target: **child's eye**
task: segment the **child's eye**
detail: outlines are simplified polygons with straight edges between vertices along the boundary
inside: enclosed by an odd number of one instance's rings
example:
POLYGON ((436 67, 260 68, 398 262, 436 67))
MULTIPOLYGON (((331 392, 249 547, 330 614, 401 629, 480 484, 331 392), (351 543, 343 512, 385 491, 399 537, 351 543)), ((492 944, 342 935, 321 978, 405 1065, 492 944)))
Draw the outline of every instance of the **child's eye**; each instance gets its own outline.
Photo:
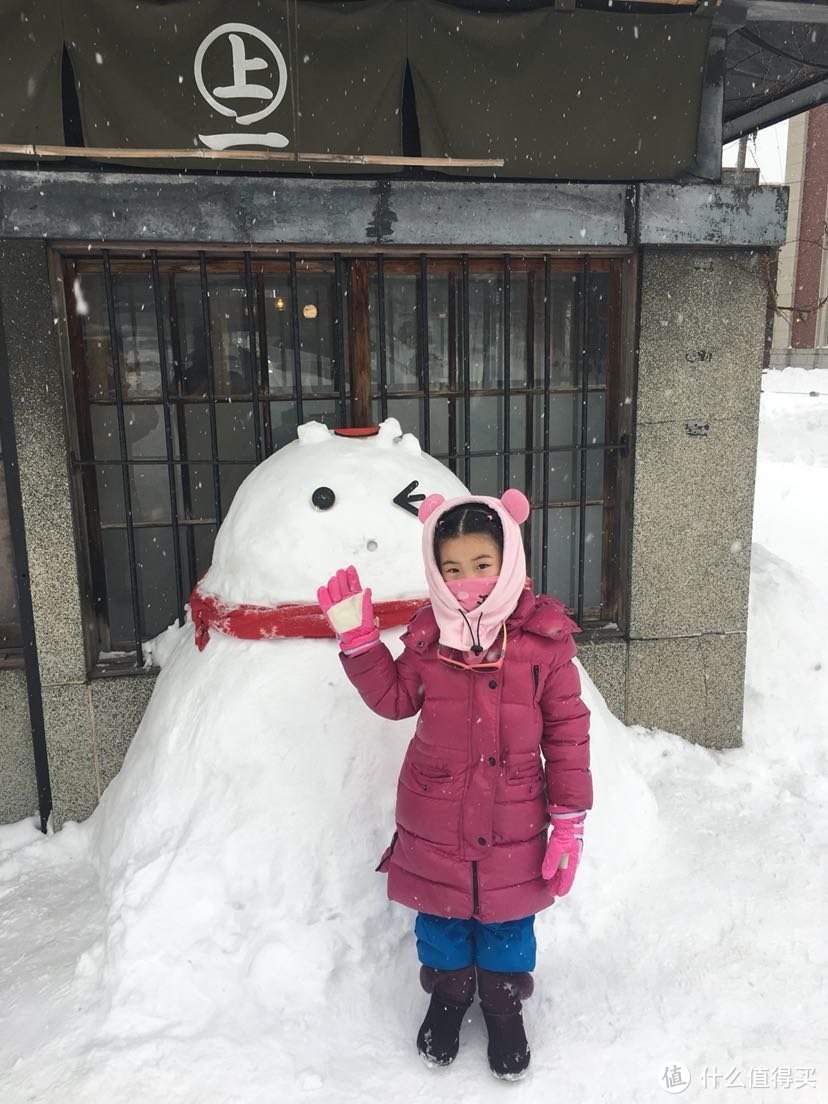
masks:
POLYGON ((481 563, 477 565, 479 570, 485 570, 492 566, 486 563, 481 563))

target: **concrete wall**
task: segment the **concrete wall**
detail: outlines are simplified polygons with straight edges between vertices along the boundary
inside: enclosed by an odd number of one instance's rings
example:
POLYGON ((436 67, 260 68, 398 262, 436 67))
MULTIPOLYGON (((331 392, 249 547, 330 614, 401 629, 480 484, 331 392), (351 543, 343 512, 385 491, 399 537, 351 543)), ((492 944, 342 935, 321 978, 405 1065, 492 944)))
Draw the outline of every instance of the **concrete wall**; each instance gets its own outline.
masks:
MULTIPOLYGON (((740 744, 754 476, 767 289, 756 252, 654 248, 643 250, 630 596, 629 638, 581 643, 580 658, 614 713, 626 722, 662 727, 708 746, 725 747, 740 744), (689 436, 687 422, 709 423, 707 436, 689 436)), ((44 242, 0 242, 0 295, 5 323, 18 445, 56 824, 88 816, 121 763, 152 691, 152 676, 86 679, 66 435, 66 409, 44 242)), ((36 801, 23 672, 0 670, 0 822, 34 813, 36 801)))
POLYGON ((726 747, 740 744, 755 467, 767 293, 757 252, 644 251, 639 354, 626 722, 662 727, 708 746, 726 747), (706 435, 690 435, 688 423, 709 424, 706 435))

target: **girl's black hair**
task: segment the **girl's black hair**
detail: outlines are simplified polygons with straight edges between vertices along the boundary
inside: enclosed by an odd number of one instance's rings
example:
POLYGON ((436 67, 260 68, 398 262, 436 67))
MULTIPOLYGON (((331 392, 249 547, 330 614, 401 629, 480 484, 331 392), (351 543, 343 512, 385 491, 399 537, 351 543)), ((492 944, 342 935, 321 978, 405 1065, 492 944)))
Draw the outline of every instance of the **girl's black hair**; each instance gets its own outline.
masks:
POLYGON ((473 502, 456 506, 442 515, 435 526, 433 547, 435 560, 439 567, 440 561, 440 547, 445 540, 468 534, 483 534, 488 536, 495 542, 502 555, 504 540, 502 524, 497 512, 483 503, 473 502))

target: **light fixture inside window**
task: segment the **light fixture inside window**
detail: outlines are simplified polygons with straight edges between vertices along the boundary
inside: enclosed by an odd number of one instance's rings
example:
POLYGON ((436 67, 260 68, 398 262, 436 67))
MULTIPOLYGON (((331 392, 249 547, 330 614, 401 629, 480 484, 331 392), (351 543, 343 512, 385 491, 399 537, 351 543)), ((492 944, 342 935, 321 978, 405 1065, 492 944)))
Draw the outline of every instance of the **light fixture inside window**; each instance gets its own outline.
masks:
POLYGON ((319 313, 316 305, 311 303, 303 305, 303 317, 306 319, 315 319, 319 313))
POLYGON ((276 309, 281 311, 285 309, 285 301, 283 297, 279 296, 274 296, 274 305, 276 309))

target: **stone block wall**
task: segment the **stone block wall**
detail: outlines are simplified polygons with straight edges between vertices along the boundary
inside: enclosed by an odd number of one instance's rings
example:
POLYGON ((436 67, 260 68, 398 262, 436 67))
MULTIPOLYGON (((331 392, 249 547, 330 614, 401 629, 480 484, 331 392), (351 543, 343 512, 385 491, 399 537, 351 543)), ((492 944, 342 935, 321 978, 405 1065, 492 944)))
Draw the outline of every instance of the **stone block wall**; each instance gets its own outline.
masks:
POLYGON ((755 469, 767 294, 760 253, 666 249, 644 251, 641 293, 629 634, 625 721, 666 728, 707 746, 726 747, 740 744, 755 469))

